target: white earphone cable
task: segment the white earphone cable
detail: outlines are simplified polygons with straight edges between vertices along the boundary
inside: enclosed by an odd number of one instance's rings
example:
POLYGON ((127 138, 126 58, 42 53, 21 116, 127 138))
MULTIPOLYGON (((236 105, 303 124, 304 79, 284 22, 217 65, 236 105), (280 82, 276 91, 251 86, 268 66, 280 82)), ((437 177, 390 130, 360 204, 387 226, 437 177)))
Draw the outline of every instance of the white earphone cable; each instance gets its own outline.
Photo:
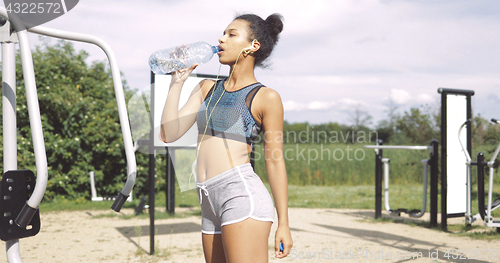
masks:
MULTIPOLYGON (((210 96, 210 98, 207 104, 205 114, 205 118, 207 119, 206 124, 202 138, 201 138, 197 148, 195 161, 197 162, 199 154, 199 151, 208 127, 212 114, 214 111, 217 105, 226 91, 226 88, 224 87, 224 83, 222 84, 223 88, 223 91, 213 107, 212 112, 211 110, 210 115, 207 116, 208 109, 213 96, 212 96, 215 91, 217 87, 217 79, 218 81, 221 66, 219 66, 219 70, 216 79, 215 87, 214 90, 210 96)), ((238 61, 242 53, 246 51, 247 50, 246 48, 241 50, 237 58, 229 76, 227 80, 228 85, 230 81, 236 67, 238 61)), ((189 176, 188 185, 191 186, 191 176, 192 178, 194 172, 192 168, 191 174, 189 176)), ((194 187, 190 187, 190 188, 194 191, 194 187)), ((252 44, 254 43, 253 41, 252 44)))

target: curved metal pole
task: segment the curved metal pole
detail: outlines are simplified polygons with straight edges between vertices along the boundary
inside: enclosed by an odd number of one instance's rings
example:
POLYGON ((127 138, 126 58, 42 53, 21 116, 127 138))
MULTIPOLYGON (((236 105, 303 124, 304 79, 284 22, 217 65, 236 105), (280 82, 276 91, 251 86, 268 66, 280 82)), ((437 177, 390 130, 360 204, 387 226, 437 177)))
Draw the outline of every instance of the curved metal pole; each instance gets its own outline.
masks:
POLYGON ((458 139, 463 152, 464 152, 465 155, 468 163, 470 164, 471 160, 471 158, 468 152, 463 145, 462 141, 461 140, 461 133, 463 129, 470 121, 471 120, 467 120, 460 126, 458 134, 458 139))
POLYGON ((107 43, 100 39, 94 36, 46 28, 41 26, 30 28, 27 31, 39 34, 64 39, 85 42, 99 46, 105 53, 109 59, 113 80, 119 116, 124 143, 127 162, 127 180, 117 199, 111 208, 119 213, 125 201, 130 194, 135 183, 136 176, 137 172, 134 148, 127 111, 120 73, 114 53, 107 43))
MULTIPOLYGON (((466 206, 465 219, 467 224, 472 224, 475 220, 472 214, 472 165, 472 161, 468 160, 466 164, 467 168, 466 173, 466 185, 467 183, 466 192, 466 206)), ((478 165, 478 169, 480 166, 482 170, 482 166, 478 165)), ((468 154, 465 155, 468 156, 468 154)))
MULTIPOLYGON (((13 26, 17 34, 20 46, 22 67, 25 84, 27 104, 35 157, 35 161, 37 173, 36 178, 36 184, 33 192, 31 196, 20 212, 15 221, 20 227, 26 227, 38 208, 46 189, 48 174, 47 162, 41 122, 35 79, 34 70, 31 51, 28 38, 27 33, 23 24, 14 14, 8 15, 5 8, 0 7, 0 15, 6 18, 13 26)), ((7 262, 22 262, 19 246, 19 240, 11 240, 6 243, 7 262)), ((13 86, 15 89, 15 82, 13 86)))
MULTIPOLYGON (((34 150, 36 167, 37 170, 36 183, 34 190, 27 204, 31 210, 36 210, 38 207, 44 195, 47 183, 48 172, 46 155, 39 107, 32 56, 27 33, 21 21, 13 15, 9 17, 5 8, 0 8, 0 15, 8 19, 12 24, 18 36, 21 54, 21 59, 25 85, 29 118, 34 150)), ((15 222, 18 223, 18 219, 23 216, 26 206, 24 207, 15 222)))
POLYGON ((391 213, 391 211, 389 199, 389 165, 390 159, 388 158, 382 158, 382 160, 381 160, 384 165, 384 202, 386 210, 389 213, 391 213))
POLYGON ((422 162, 424 166, 424 173, 423 192, 423 203, 422 208, 420 212, 416 214, 410 214, 411 217, 418 218, 422 217, 425 213, 426 212, 427 196, 428 175, 428 164, 430 160, 426 159, 422 160, 422 162))
MULTIPOLYGON (((493 197, 492 199, 493 188, 495 163, 496 159, 500 152, 500 143, 499 143, 491 159, 488 163, 489 171, 489 181, 488 196, 487 215, 485 221, 486 225, 490 227, 497 227, 497 231, 500 226, 500 222, 498 221, 493 221, 493 219, 491 215, 492 210, 497 209, 492 207, 493 197)), ((496 124, 500 124, 496 119, 494 119, 490 120, 496 124)))
MULTIPOLYGON (((493 168, 495 163, 496 159, 500 152, 500 144, 499 144, 496 149, 490 161, 489 163, 488 161, 488 166, 492 168, 493 168)), ((493 122, 497 124, 500 124, 496 119, 492 119, 493 122)))
MULTIPOLYGON (((420 218, 424 215, 426 210, 427 196, 428 174, 428 164, 430 160, 424 159, 422 162, 424 166, 424 171, 423 194, 423 201, 422 210, 418 213, 414 213, 408 212, 409 216, 416 218, 420 218)), ((390 160, 388 158, 384 158, 381 160, 384 165, 384 201, 386 210, 391 213, 390 205, 389 200, 389 164, 390 160)), ((433 146, 402 146, 380 145, 364 145, 365 148, 375 149, 376 153, 380 149, 393 149, 416 150, 433 150, 433 146)))
POLYGON ((490 166, 489 185, 488 197, 487 214, 485 219, 485 223, 489 226, 489 224, 493 223, 493 218, 491 217, 492 207, 492 200, 493 186, 494 168, 490 166))
POLYGON ((471 224, 475 221, 474 217, 472 216, 471 207, 471 194, 472 190, 471 169, 472 161, 471 157, 469 153, 465 148, 462 142, 461 138, 461 134, 466 125, 470 123, 470 119, 467 119, 460 127, 458 133, 458 140, 462 149, 463 152, 466 158, 466 164, 467 168, 466 175, 466 185, 467 183, 466 192, 466 208, 465 217, 466 223, 470 225, 471 224))
POLYGON ((366 145, 363 147, 371 149, 398 149, 415 150, 432 150, 432 146, 403 146, 379 145, 366 145))
MULTIPOLYGON (((17 170, 17 134, 16 101, 15 57, 15 43, 2 43, 2 87, 3 129, 3 154, 4 172, 10 170, 17 170)), ((6 241, 6 253, 8 262, 12 263, 17 262, 22 262, 20 255, 19 239, 6 241)), ((10 24, 3 25, 8 26, 10 31, 10 24)))

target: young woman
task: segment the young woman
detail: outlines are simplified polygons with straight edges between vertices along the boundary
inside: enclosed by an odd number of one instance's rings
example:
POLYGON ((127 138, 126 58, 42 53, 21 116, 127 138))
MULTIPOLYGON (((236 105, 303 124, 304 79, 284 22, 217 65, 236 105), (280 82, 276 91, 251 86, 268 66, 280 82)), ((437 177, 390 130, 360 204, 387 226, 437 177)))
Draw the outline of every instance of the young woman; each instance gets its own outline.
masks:
POLYGON ((178 106, 181 89, 185 81, 197 65, 173 73, 168 96, 163 111, 161 136, 163 141, 172 142, 178 139, 196 122, 198 126, 197 168, 196 183, 202 210, 202 241, 206 262, 268 262, 268 240, 274 216, 273 202, 269 193, 258 176, 253 171, 248 155, 251 151, 251 146, 259 132, 263 131, 266 169, 278 217, 278 226, 275 236, 275 257, 284 258, 289 254, 292 244, 288 215, 288 198, 287 177, 282 149, 283 109, 281 98, 276 91, 257 82, 254 73, 255 66, 261 66, 271 53, 278 40, 278 35, 283 29, 282 17, 278 14, 271 15, 265 20, 253 14, 245 14, 237 17, 227 26, 219 40, 219 62, 230 67, 230 77, 220 81, 205 80, 200 82, 191 94, 186 104, 178 111, 178 106), (280 243, 283 243, 284 250, 280 252, 280 243))

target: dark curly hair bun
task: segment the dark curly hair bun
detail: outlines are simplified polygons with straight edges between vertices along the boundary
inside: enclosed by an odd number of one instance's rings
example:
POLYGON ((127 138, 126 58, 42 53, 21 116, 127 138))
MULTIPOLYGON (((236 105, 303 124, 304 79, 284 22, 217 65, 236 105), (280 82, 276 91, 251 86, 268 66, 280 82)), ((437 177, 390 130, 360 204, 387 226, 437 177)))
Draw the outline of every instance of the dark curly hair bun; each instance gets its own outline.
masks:
POLYGON ((276 41, 278 40, 278 34, 282 32, 283 28, 283 21, 282 23, 283 18, 280 14, 276 13, 274 13, 266 18, 266 22, 270 27, 272 31, 276 36, 275 42, 276 41))
POLYGON ((274 48, 278 41, 278 35, 282 32, 283 28, 283 18, 280 14, 274 13, 266 18, 265 20, 258 16, 254 14, 246 14, 238 15, 235 20, 239 19, 247 21, 249 24, 249 33, 250 31, 249 41, 252 41, 253 39, 257 39, 261 45, 260 49, 256 51, 253 55, 255 58, 255 66, 262 67, 264 68, 268 66, 265 63, 266 59, 270 56, 274 48))

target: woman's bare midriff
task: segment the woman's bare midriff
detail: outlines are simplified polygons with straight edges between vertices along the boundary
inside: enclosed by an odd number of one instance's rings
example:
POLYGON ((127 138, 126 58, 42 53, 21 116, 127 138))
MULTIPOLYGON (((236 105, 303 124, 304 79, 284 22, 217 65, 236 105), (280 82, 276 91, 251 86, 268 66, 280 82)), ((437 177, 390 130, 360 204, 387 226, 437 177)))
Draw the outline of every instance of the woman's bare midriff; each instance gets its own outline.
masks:
MULTIPOLYGON (((205 135, 199 149, 197 164, 197 182, 203 182, 237 166, 250 162, 250 159, 248 155, 251 151, 251 147, 247 143, 208 135, 205 135)), ((198 142, 199 144, 203 135, 198 135, 198 142)))

